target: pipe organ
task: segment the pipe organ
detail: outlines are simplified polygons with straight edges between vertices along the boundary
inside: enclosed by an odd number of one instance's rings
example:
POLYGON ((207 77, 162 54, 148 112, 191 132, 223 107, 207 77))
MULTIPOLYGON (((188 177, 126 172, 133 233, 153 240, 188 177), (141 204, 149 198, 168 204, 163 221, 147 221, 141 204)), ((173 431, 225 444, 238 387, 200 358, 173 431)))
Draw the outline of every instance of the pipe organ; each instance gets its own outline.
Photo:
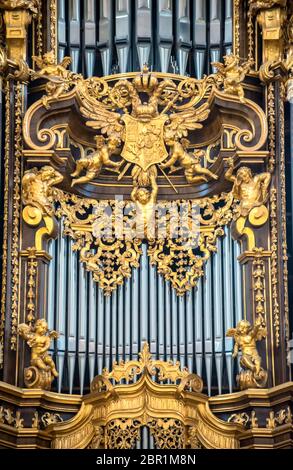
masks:
POLYGON ((24 1, 0 0, 1 160, 1 218, 0 383, 0 448, 109 449, 183 449, 292 448, 292 373, 291 284, 290 238, 287 233, 288 208, 292 198, 287 169, 290 161, 287 130, 291 125, 293 62, 293 8, 288 0, 257 1, 221 0, 76 0, 24 1))
POLYGON ((231 52, 232 48, 232 0, 208 0, 160 0, 156 2, 152 0, 123 0, 88 1, 72 0, 67 10, 65 0, 59 0, 58 5, 58 54, 60 61, 68 53, 72 58, 72 71, 82 72, 84 76, 107 75, 137 70, 141 70, 144 64, 148 64, 153 70, 195 76, 200 79, 204 74, 212 72, 211 62, 219 61, 222 56, 231 52))
POLYGON ((143 246, 142 264, 139 269, 134 269, 131 278, 110 297, 105 297, 101 289, 93 282, 91 274, 85 272, 78 259, 78 254, 71 251, 72 241, 63 238, 52 242, 49 252, 53 259, 49 266, 47 307, 49 328, 61 332, 56 345, 56 350, 52 350, 60 372, 56 386, 59 392, 83 394, 96 374, 101 374, 104 367, 109 368, 113 361, 128 360, 137 357, 142 343, 148 342, 152 353, 159 359, 180 361, 182 367, 187 367, 204 378, 208 394, 218 394, 235 389, 234 366, 232 360, 232 340, 225 337, 225 331, 243 318, 243 306, 241 297, 242 275, 237 260, 239 250, 228 229, 225 238, 219 242, 218 252, 208 263, 205 276, 200 282, 186 297, 178 297, 172 288, 157 273, 155 267, 151 266, 146 254, 146 245, 143 246), (214 290, 222 295, 215 298, 214 290), (57 277, 58 285, 54 284, 57 277))

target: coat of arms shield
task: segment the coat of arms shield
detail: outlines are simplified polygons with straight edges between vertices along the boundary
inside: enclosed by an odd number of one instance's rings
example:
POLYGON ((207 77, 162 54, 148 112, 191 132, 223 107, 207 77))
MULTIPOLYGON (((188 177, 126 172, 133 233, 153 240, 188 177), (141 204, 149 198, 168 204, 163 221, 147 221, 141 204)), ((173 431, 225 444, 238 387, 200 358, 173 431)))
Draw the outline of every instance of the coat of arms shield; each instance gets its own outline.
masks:
POLYGON ((163 162, 166 158, 168 154, 164 141, 164 125, 169 116, 163 115, 154 118, 147 122, 142 121, 129 115, 124 115, 122 118, 126 126, 125 133, 125 143, 121 154, 124 159, 129 162, 138 165, 145 171, 151 166, 163 162))

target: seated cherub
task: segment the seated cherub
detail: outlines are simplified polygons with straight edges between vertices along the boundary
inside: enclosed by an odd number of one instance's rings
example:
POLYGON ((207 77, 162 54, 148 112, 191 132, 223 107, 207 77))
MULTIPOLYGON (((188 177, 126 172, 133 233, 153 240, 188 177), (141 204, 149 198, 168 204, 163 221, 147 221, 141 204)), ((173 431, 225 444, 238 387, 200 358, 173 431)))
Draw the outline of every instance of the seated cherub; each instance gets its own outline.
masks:
POLYGON ((92 154, 77 161, 75 171, 70 175, 74 178, 80 175, 83 170, 87 171, 85 175, 72 181, 72 186, 89 182, 98 177, 103 167, 115 168, 117 169, 121 166, 121 162, 113 162, 110 158, 111 155, 115 154, 115 153, 120 145, 120 140, 116 137, 110 137, 107 142, 103 136, 96 136, 95 138, 97 150, 92 154))
POLYGON ((48 326, 46 320, 42 319, 38 319, 36 322, 34 328, 26 324, 20 324, 18 330, 20 335, 26 340, 28 344, 31 349, 31 365, 41 370, 50 371, 54 377, 58 377, 58 373, 55 367, 54 361, 48 353, 48 348, 49 350, 52 338, 57 338, 59 334, 55 331, 49 331, 48 326))

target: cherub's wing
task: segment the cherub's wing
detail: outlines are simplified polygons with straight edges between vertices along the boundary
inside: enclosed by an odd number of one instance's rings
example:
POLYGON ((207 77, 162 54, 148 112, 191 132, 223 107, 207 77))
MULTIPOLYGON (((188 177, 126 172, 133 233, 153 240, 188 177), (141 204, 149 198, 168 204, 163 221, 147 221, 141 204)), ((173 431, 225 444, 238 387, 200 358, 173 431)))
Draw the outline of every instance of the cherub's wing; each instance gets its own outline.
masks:
POLYGON ((66 69, 71 63, 71 57, 67 56, 65 56, 60 64, 60 65, 66 69))
POLYGON ((211 63, 212 67, 216 68, 220 74, 223 74, 224 72, 225 67, 224 64, 223 64, 220 62, 213 62, 211 63))
POLYGON ((227 330, 226 335, 228 337, 233 337, 233 338, 237 335, 237 331, 236 328, 231 328, 227 330))
POLYGON ((43 68, 43 61, 42 57, 38 56, 32 56, 33 63, 34 61, 40 70, 41 69, 43 68))
POLYGON ((120 122, 121 117, 119 113, 115 113, 110 111, 98 101, 93 104, 86 100, 84 100, 80 110, 83 116, 87 118, 86 125, 93 128, 93 129, 100 130, 102 134, 106 134, 109 136, 114 135, 121 139, 124 127, 120 122))
POLYGON ((210 112, 208 103, 206 103, 198 108, 193 108, 178 112, 170 115, 170 123, 165 128, 166 135, 170 133, 180 138, 188 136, 188 132, 193 130, 202 128, 204 126, 200 123, 208 118, 210 112))

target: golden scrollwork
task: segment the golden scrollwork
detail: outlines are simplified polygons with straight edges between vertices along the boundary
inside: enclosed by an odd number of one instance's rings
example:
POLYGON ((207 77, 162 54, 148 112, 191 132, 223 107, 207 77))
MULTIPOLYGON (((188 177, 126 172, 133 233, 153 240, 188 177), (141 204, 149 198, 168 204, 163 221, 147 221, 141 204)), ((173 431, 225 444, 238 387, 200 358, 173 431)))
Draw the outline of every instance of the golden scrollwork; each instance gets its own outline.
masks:
POLYGON ((212 414, 208 402, 208 398, 200 392, 202 385, 201 379, 185 369, 181 369, 179 365, 152 359, 146 343, 138 360, 133 360, 123 363, 115 363, 111 372, 105 370, 102 375, 95 378, 91 385, 91 393, 83 398, 81 407, 77 415, 68 422, 58 423, 49 427, 46 432, 52 437, 52 447, 56 449, 71 448, 107 448, 132 449, 139 440, 144 427, 148 428, 154 439, 155 447, 163 449, 194 448, 239 448, 239 438, 244 429, 240 425, 222 421, 212 414), (123 379, 127 381, 127 385, 120 384, 123 379))
POLYGON ((243 368, 237 378, 237 382, 241 390, 249 388, 261 388, 266 386, 268 374, 261 366, 261 358, 256 347, 256 342, 261 340, 267 336, 267 331, 262 317, 259 315, 253 327, 247 320, 241 320, 238 324, 236 328, 232 328, 227 331, 226 336, 233 337, 235 342, 234 346, 233 355, 234 358, 238 356, 240 350, 242 351, 242 355, 240 359, 240 364, 243 368))
POLYGON ((233 195, 225 194, 193 201, 186 201, 183 205, 178 202, 170 203, 166 201, 159 201, 154 208, 153 202, 150 208, 150 212, 146 214, 146 208, 137 211, 137 206, 125 201, 98 201, 81 198, 55 189, 54 196, 57 206, 56 215, 64 219, 64 234, 70 236, 75 242, 72 249, 80 251, 80 261, 84 263, 87 270, 93 272, 93 278, 108 295, 125 281, 124 279, 131 276, 131 268, 139 266, 142 240, 148 239, 148 253, 151 263, 157 266, 158 272, 164 276, 176 290, 179 295, 183 295, 189 290, 196 285, 198 278, 203 275, 203 266, 212 253, 216 251, 216 242, 218 237, 223 235, 223 226, 231 222, 233 214, 233 195), (153 225, 149 224, 150 231, 145 238, 144 224, 145 219, 150 220, 153 214, 153 225), (181 215, 179 223, 179 210, 181 215), (178 227, 178 232, 173 228, 178 227))
POLYGON ((286 424, 292 424, 292 413, 290 408, 289 405, 286 409, 282 409, 276 413, 273 411, 270 412, 269 416, 266 420, 266 428, 272 430, 276 429, 278 425, 279 426, 286 424))
POLYGON ((31 357, 30 366, 24 370, 24 377, 25 385, 29 388, 41 388, 45 390, 50 390, 52 381, 59 375, 55 367, 54 361, 48 353, 52 339, 56 339, 60 335, 55 331, 49 331, 46 320, 42 319, 38 319, 33 326, 28 325, 24 323, 18 326, 18 333, 27 343, 31 350, 31 357))
POLYGON ((16 411, 14 416, 14 411, 9 408, 4 408, 4 406, 0 406, 0 424, 5 424, 9 426, 12 426, 17 429, 21 429, 24 428, 24 420, 21 416, 21 415, 20 411, 16 411))
POLYGON ((106 369, 103 370, 102 376, 97 376, 93 381, 91 385, 91 391, 93 392, 100 389, 103 385, 107 388, 111 382, 109 381, 119 382, 123 379, 133 382, 138 376, 147 375, 151 377, 157 376, 159 381, 162 382, 169 380, 173 383, 180 381, 178 388, 179 395, 185 388, 191 389, 195 392, 201 392, 203 387, 203 383, 200 377, 195 374, 192 374, 186 369, 181 370, 180 362, 173 363, 172 361, 167 362, 159 360, 153 360, 150 352, 148 343, 144 343, 143 349, 139 354, 139 359, 126 362, 122 361, 119 364, 114 362, 111 373, 106 369))
POLYGON ((229 416, 228 421, 229 422, 240 424, 245 427, 253 429, 258 428, 258 419, 256 415, 255 411, 252 411, 250 415, 249 414, 245 412, 239 413, 233 413, 233 414, 229 416))
POLYGON ((217 62, 210 64, 217 69, 218 83, 223 83, 223 91, 228 94, 238 96, 241 102, 245 102, 244 92, 242 84, 244 80, 246 75, 249 71, 251 67, 252 63, 249 61, 240 65, 240 60, 238 56, 233 54, 229 54, 231 55, 224 56, 224 64, 217 62))

